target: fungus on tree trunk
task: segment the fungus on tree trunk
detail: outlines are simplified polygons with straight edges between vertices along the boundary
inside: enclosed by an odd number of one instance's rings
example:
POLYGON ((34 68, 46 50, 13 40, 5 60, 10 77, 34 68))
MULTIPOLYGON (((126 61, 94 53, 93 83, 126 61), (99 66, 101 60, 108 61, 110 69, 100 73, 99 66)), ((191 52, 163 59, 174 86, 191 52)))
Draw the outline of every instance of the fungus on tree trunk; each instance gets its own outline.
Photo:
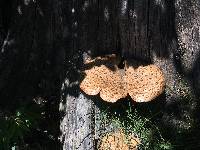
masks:
POLYGON ((146 66, 140 66, 136 69, 135 69, 132 67, 128 67, 126 70, 125 80, 128 93, 134 101, 139 102, 146 102, 150 101, 154 99, 161 94, 164 90, 165 84, 165 80, 164 75, 160 69, 157 66, 153 65, 150 65, 146 66))
POLYGON ((135 69, 131 66, 126 66, 122 69, 118 68, 118 62, 119 64, 118 58, 114 55, 108 55, 104 57, 98 57, 94 59, 85 61, 85 66, 86 70, 83 71, 86 75, 83 81, 81 82, 80 87, 86 94, 91 95, 96 95, 100 92, 100 96, 104 101, 111 102, 115 102, 120 99, 125 97, 129 94, 134 101, 139 102, 146 102, 150 101, 154 99, 164 91, 165 84, 165 80, 164 75, 160 69, 156 65, 140 66, 135 69))
POLYGON ((132 135, 130 135, 126 136, 121 128, 120 130, 113 133, 108 133, 100 139, 99 143, 98 150, 108 150, 106 149, 113 150, 137 150, 137 146, 141 143, 139 138, 137 138, 132 135))

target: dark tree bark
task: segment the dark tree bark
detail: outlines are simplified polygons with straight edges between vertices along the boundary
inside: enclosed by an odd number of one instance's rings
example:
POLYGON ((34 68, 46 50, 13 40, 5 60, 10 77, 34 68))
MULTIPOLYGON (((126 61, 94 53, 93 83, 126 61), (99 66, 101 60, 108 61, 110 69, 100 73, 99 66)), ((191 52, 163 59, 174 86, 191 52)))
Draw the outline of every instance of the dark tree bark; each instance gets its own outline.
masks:
MULTIPOLYGON (((27 104, 32 104, 37 97, 42 97, 44 100, 48 99, 48 102, 36 102, 52 107, 47 109, 46 116, 45 116, 47 120, 43 122, 42 128, 44 129, 56 124, 59 126, 58 106, 60 97, 60 91, 62 78, 64 71, 64 66, 65 52, 63 40, 62 28, 63 26, 61 16, 62 16, 61 9, 61 5, 56 1, 34 1, 30 0, 22 1, 16 0, 10 1, 2 0, 0 7, 0 40, 4 40, 0 44, 0 110, 7 112, 15 112, 18 108, 27 104), (3 18, 10 18, 5 21, 3 18), (56 108, 52 108, 53 105, 56 108)), ((55 135, 55 140, 58 136, 59 128, 58 126, 56 130, 54 127, 49 130, 50 134, 55 135)), ((30 147, 39 139, 40 134, 33 134, 31 143, 29 143, 30 147)), ((57 144, 51 145, 45 143, 43 149, 50 149, 48 148, 58 149, 57 144)), ((33 132, 38 132, 34 130, 33 132)), ((45 142, 41 140, 40 142, 45 142)))
MULTIPOLYGON (((76 52, 77 50, 86 51, 91 51, 92 56, 102 55, 112 53, 116 53, 127 59, 149 62, 156 64, 164 71, 166 79, 166 87, 165 96, 158 97, 158 103, 161 101, 159 108, 163 110, 162 119, 165 126, 169 126, 176 129, 178 128, 187 129, 191 128, 192 118, 197 107, 197 100, 198 96, 194 94, 194 87, 199 85, 197 81, 199 69, 198 59, 191 59, 196 57, 198 54, 199 45, 198 47, 199 32, 197 24, 199 20, 195 14, 198 14, 198 3, 188 5, 189 1, 185 2, 179 1, 152 1, 148 0, 132 1, 125 0, 113 1, 98 1, 74 1, 71 5, 71 14, 74 25, 74 36, 77 35, 74 42, 75 48, 71 51, 76 52), (193 100, 182 103, 183 91, 192 94, 193 100), (195 64, 194 69, 191 73, 187 74, 184 68, 191 67, 191 63, 195 64), (186 51, 183 55, 182 43, 186 43, 186 51), (183 21, 187 19, 187 24, 183 21), (184 119, 187 115, 189 119, 184 119), (183 82, 187 82, 186 86, 183 82)), ((73 147, 80 147, 77 149, 91 149, 91 146, 95 146, 94 139, 98 136, 99 132, 93 132, 98 129, 97 121, 98 115, 91 113, 100 112, 94 103, 98 100, 91 100, 80 93, 76 97, 64 96, 67 105, 66 114, 61 124, 64 142, 65 143, 63 149, 69 149, 73 147), (89 126, 84 127, 84 135, 91 135, 86 138, 76 136, 80 131, 79 118, 84 118, 89 126), (88 104, 83 107, 87 109, 83 115, 79 115, 80 108, 78 103, 82 103, 84 101, 88 104), (72 119, 74 123, 70 125, 72 119), (91 115, 87 116, 88 111, 91 115), (78 143, 72 142, 74 141, 78 141, 78 143)), ((66 87, 73 87, 73 85, 68 84, 69 78, 66 87)), ((79 82, 76 82, 77 89, 79 82)), ((61 106, 66 105, 63 102, 61 106)), ((70 93, 65 91, 64 93, 70 93)))
MULTIPOLYGON (((97 97, 86 96, 79 88, 79 84, 81 80, 81 70, 83 62, 83 53, 86 52, 93 57, 114 53, 131 61, 136 60, 139 64, 144 62, 147 64, 153 63, 159 66, 164 72, 166 79, 166 88, 165 93, 158 98, 154 103, 137 105, 145 110, 147 106, 158 107, 158 111, 162 109, 161 121, 165 126, 169 126, 173 128, 192 129, 191 122, 199 121, 195 115, 199 112, 198 108, 199 104, 197 100, 200 96, 198 92, 200 89, 200 68, 199 47, 200 39, 199 26, 200 22, 199 13, 200 4, 198 1, 180 0, 108 0, 73 0, 69 1, 59 0, 34 1, 30 0, 24 1, 6 1, 4 0, 0 2, 0 44, 1 48, 0 59, 0 97, 12 100, 21 97, 31 98, 39 94, 43 94, 50 97, 56 95, 55 104, 59 103, 59 95, 61 98, 59 109, 61 116, 61 120, 60 124, 61 134, 60 139, 63 144, 63 149, 67 150, 76 149, 95 149, 96 145, 96 141, 101 133, 100 130, 112 130, 111 127, 104 127, 99 120, 100 105, 105 105, 109 106, 111 104, 105 104, 97 97), (184 103, 182 102, 183 92, 190 93, 193 99, 184 103), (11 7, 12 11, 7 11, 4 6, 11 7)), ((6 104, 5 100, 0 103, 6 104)))

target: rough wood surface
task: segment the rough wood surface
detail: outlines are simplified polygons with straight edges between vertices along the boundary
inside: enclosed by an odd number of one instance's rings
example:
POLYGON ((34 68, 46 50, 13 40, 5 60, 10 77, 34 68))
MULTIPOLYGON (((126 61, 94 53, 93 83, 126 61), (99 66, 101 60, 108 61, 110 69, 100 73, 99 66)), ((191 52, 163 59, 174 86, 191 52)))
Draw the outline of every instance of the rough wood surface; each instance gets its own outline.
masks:
MULTIPOLYGON (((97 140, 101 133, 111 130, 114 127, 106 126, 99 120, 101 100, 94 97, 88 97, 80 91, 79 86, 83 52, 87 52, 92 56, 97 56, 107 54, 115 53, 131 60, 143 61, 156 64, 163 70, 167 81, 167 86, 164 96, 159 98, 163 103, 164 112, 162 118, 166 125, 171 125, 180 126, 184 128, 190 128, 191 119, 184 119, 187 115, 191 116, 200 111, 196 109, 200 102, 194 100, 187 103, 188 107, 181 104, 182 89, 194 94, 195 98, 199 98, 200 72, 200 60, 199 56, 200 46, 200 20, 199 16, 200 10, 200 1, 178 0, 169 1, 165 0, 70 0, 66 1, 62 0, 31 1, 33 0, 21 1, 16 0, 12 2, 12 16, 10 21, 6 22, 1 22, 5 16, 6 10, 0 7, 0 45, 1 49, 0 56, 0 96, 5 96, 13 98, 8 94, 10 90, 17 97, 20 93, 25 96, 35 95, 32 89, 43 90, 50 92, 53 87, 59 90, 60 86, 58 82, 65 77, 61 91, 61 100, 60 104, 61 120, 61 140, 63 143, 63 149, 67 150, 76 149, 95 149, 97 140), (187 87, 182 87, 182 80, 188 83, 187 87), (41 80, 42 75, 47 80, 41 80), (9 28, 7 28, 9 22, 10 22, 9 28)), ((0 4, 4 4, 2 0, 0 4)))
MULTIPOLYGON (((89 1, 73 1, 71 8, 73 15, 73 21, 75 25, 74 33, 76 36, 76 50, 86 51, 90 51, 91 55, 94 56, 112 53, 113 52, 125 57, 142 61, 151 62, 159 66, 164 71, 167 82, 165 98, 160 99, 165 103, 164 109, 163 120, 166 125, 171 125, 184 127, 186 128, 190 126, 190 120, 185 120, 185 122, 176 118, 176 111, 170 108, 175 107, 181 102, 181 95, 180 90, 186 90, 182 86, 182 81, 184 78, 180 71, 178 66, 180 57, 180 53, 178 45, 181 42, 178 40, 184 38, 180 29, 179 24, 185 26, 179 15, 186 11, 181 9, 187 3, 176 1, 164 1, 136 0, 132 1, 126 0, 111 1, 97 0, 91 0, 89 1)), ((107 128, 102 126, 98 119, 99 108, 95 103, 95 107, 91 108, 87 107, 89 112, 95 112, 95 120, 90 120, 95 122, 95 131, 107 128)), ((197 103, 193 100, 191 103, 194 107, 189 108, 181 110, 190 115, 193 113, 197 103)), ((198 54, 198 44, 189 42, 193 47, 192 51, 188 46, 187 53, 191 54, 193 50, 198 54)), ((190 61, 191 63, 190 55, 183 56, 184 64, 189 64, 185 61, 190 61)), ((95 132, 95 138, 98 138, 101 132, 95 132)), ((68 141, 70 136, 66 134, 65 141, 68 141)), ((192 27, 197 22, 190 22, 192 27)), ((189 91, 193 91, 192 87, 188 86, 189 91)), ((93 129, 86 128, 89 129, 88 133, 92 132, 93 129)), ((182 112, 181 118, 186 115, 182 112)), ((66 131, 73 129, 69 127, 66 131)), ((193 16, 189 16, 192 18, 197 18, 193 16)), ((191 8, 195 5, 191 4, 191 8)), ((191 30, 187 30, 186 34, 191 30)), ((193 33, 187 37, 191 37, 193 33)), ((73 136, 73 133, 71 137, 78 138, 73 136)), ((198 34, 198 30, 195 30, 198 34)))

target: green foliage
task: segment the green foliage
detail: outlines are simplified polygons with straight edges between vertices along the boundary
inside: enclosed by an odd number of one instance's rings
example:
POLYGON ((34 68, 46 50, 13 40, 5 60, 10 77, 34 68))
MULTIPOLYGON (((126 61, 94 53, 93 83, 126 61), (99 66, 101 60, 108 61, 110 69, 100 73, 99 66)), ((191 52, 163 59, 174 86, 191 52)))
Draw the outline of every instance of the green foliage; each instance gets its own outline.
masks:
POLYGON ((28 134, 29 134, 32 128, 36 128, 38 125, 38 120, 40 117, 40 113, 38 112, 38 108, 33 106, 29 107, 30 106, 23 106, 16 110, 13 114, 0 118, 0 150, 16 149, 15 148, 15 146, 18 145, 24 141, 24 137, 28 134))
POLYGON ((142 150, 172 150, 173 148, 172 144, 168 141, 163 138, 159 128, 158 129, 158 125, 155 124, 151 121, 152 117, 156 117, 154 116, 148 116, 148 118, 147 118, 143 116, 138 113, 137 109, 132 109, 130 106, 129 109, 127 109, 125 114, 121 115, 118 115, 107 112, 106 111, 102 112, 101 116, 101 120, 107 124, 107 123, 111 123, 114 128, 117 129, 123 129, 127 135, 131 134, 137 137, 141 140, 141 144, 139 145, 139 149, 142 150))

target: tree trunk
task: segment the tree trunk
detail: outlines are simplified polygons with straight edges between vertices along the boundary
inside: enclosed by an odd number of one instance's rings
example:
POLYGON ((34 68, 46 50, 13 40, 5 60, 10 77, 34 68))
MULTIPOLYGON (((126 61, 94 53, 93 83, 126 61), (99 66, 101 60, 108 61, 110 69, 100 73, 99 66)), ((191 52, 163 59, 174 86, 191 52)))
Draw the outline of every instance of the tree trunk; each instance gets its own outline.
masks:
MULTIPOLYGON (((199 29, 197 24, 199 20, 196 14, 200 10, 197 10, 198 3, 188 5, 189 2, 175 1, 152 1, 148 0, 132 1, 125 0, 113 1, 108 2, 103 0, 99 1, 73 1, 69 7, 71 11, 72 28, 73 50, 73 54, 90 51, 92 56, 116 53, 127 59, 134 59, 141 61, 151 62, 159 66, 164 72, 166 79, 166 85, 165 96, 159 98, 163 105, 159 108, 163 108, 163 123, 167 126, 171 126, 176 129, 179 128, 188 129, 193 119, 192 117, 197 107, 196 95, 194 95, 194 86, 200 85, 193 80, 198 81, 199 67, 198 58, 196 58, 198 54, 198 49, 199 29), (191 93, 195 98, 185 103, 181 102, 183 96, 183 92, 191 93), (192 62, 195 69, 190 73, 185 74, 190 67, 192 62), (182 43, 186 43, 186 47, 183 51, 182 43), (188 20, 186 25, 184 20, 188 20), (187 115, 189 119, 184 119, 187 115)), ((75 96, 72 96, 75 92, 65 92, 64 100, 62 100, 62 108, 66 112, 61 124, 62 137, 64 142, 64 149, 72 149, 78 147, 78 149, 90 149, 95 146, 94 139, 99 136, 95 134, 98 127, 95 117, 99 117, 93 112, 99 112, 95 106, 93 98, 85 97, 79 90, 79 79, 70 81, 69 77, 67 77, 67 83, 64 87, 68 88, 77 87, 75 96), (80 126, 83 120, 79 118, 84 118, 86 126, 80 126), (79 134, 81 129, 85 130, 82 135, 79 134), (84 112, 78 112, 84 107, 84 112), (86 105, 79 105, 84 102, 86 105), (66 102, 66 108, 63 107, 66 102)), ((79 67, 81 65, 74 65, 79 67)))
MULTIPOLYGON (((99 96, 93 97, 85 95, 79 88, 80 81, 82 80, 81 73, 84 51, 94 57, 114 53, 130 61, 135 60, 139 63, 156 64, 163 70, 166 80, 166 91, 154 103, 146 104, 137 104, 142 108, 149 106, 155 107, 159 106, 159 112, 162 108, 161 122, 167 127, 171 127, 174 129, 193 129, 192 123, 199 123, 198 116, 199 97, 200 83, 200 59, 199 54, 200 48, 200 18, 198 14, 200 13, 200 2, 196 1, 182 0, 153 0, 74 0, 68 1, 58 0, 34 1, 7 1, 6 5, 12 8, 11 14, 7 15, 6 8, 0 7, 0 44, 1 48, 0 59, 0 97, 11 99, 20 97, 31 97, 39 93, 44 93, 49 96, 57 94, 56 104, 59 104, 59 95, 61 98, 59 109, 61 116, 60 128, 61 132, 60 140, 63 144, 62 149, 68 150, 75 149, 95 149, 97 145, 96 141, 102 133, 112 130, 112 126, 105 127, 99 120, 102 105, 110 106, 111 104, 103 103, 99 96), (185 95, 192 97, 192 99, 184 101, 182 100, 185 95), (8 94, 12 91, 12 95, 8 94)), ((5 0, 0 3, 5 6, 5 0)), ((4 104, 8 102, 0 102, 4 104)))

